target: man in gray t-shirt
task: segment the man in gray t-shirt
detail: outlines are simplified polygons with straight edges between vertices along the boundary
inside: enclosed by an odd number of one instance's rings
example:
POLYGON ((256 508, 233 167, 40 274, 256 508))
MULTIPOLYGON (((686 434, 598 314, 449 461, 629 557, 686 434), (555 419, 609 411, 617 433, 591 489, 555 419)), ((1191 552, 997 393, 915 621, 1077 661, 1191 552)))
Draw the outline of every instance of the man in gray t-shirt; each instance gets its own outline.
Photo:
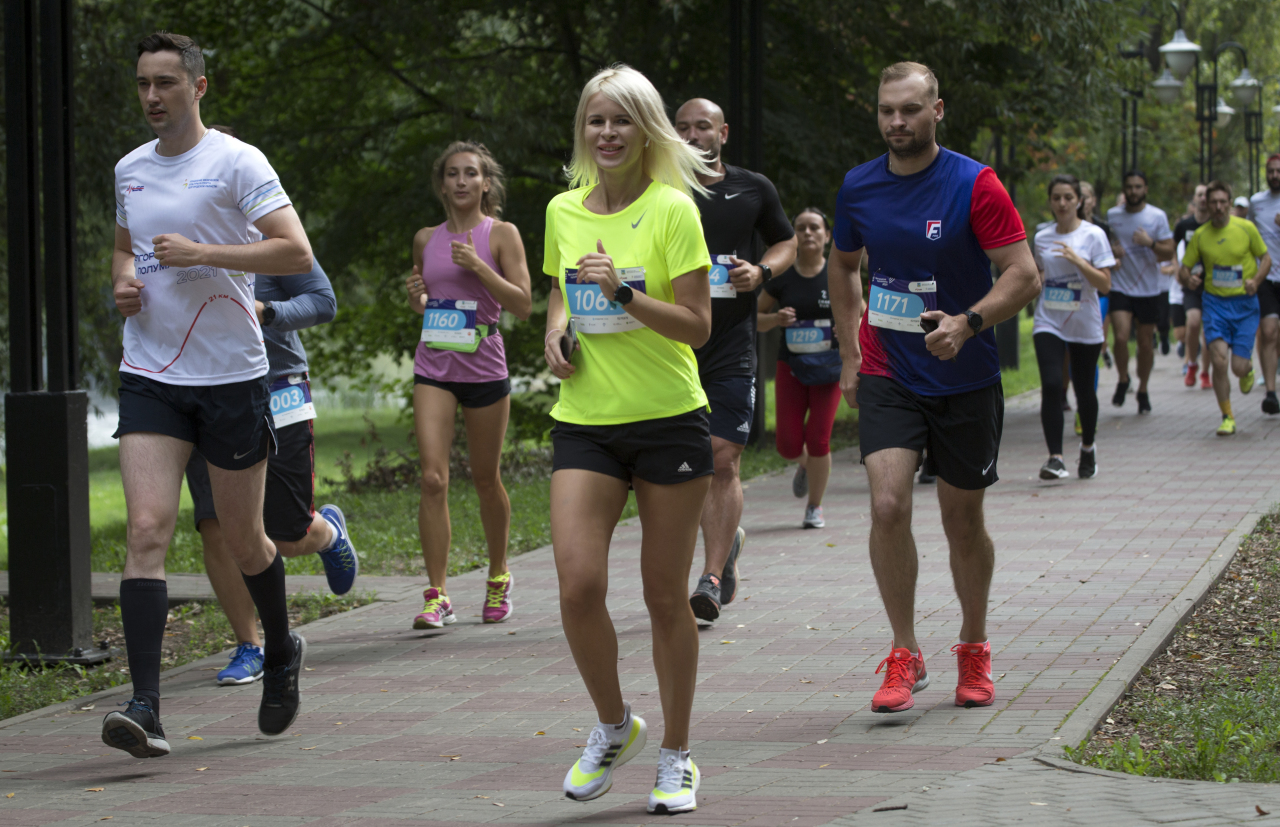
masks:
POLYGON ((1113 273, 1108 305, 1114 334, 1114 359, 1119 381, 1111 404, 1121 408, 1130 385, 1128 344, 1136 321, 1138 391, 1136 395, 1139 415, 1151 412, 1147 387, 1154 360, 1154 336, 1159 314, 1161 292, 1159 262, 1170 260, 1174 254, 1175 243, 1165 212, 1147 203, 1147 183, 1143 172, 1129 170, 1123 178, 1123 204, 1109 210, 1107 218, 1118 245, 1117 254, 1118 264, 1113 273))
MULTIPOLYGON (((1259 356, 1267 393, 1262 403, 1263 413, 1280 415, 1280 401, 1276 396, 1276 370, 1280 355, 1280 268, 1274 267, 1258 291, 1261 318, 1259 332, 1259 356)), ((1280 262, 1280 154, 1274 154, 1266 162, 1266 178, 1268 189, 1251 196, 1248 219, 1255 224, 1274 262, 1280 262)))

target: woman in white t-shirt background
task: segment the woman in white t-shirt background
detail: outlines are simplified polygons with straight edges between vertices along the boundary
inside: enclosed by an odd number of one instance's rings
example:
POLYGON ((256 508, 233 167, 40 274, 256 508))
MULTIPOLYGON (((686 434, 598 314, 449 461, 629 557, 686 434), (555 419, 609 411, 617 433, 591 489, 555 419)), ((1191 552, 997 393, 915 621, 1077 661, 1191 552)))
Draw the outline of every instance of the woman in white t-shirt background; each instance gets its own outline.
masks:
POLYGON ((1036 233, 1033 250, 1042 280, 1042 292, 1035 314, 1033 337, 1041 378, 1041 420, 1050 457, 1040 470, 1041 479, 1061 479, 1068 476, 1063 457, 1064 354, 1069 357, 1071 381, 1075 388, 1082 438, 1078 475, 1081 479, 1096 476, 1097 466, 1094 442, 1098 412, 1095 376, 1097 361, 1105 341, 1099 298, 1111 289, 1110 269, 1116 263, 1105 231, 1084 219, 1080 183, 1073 175, 1055 175, 1048 187, 1049 202, 1056 221, 1036 233))

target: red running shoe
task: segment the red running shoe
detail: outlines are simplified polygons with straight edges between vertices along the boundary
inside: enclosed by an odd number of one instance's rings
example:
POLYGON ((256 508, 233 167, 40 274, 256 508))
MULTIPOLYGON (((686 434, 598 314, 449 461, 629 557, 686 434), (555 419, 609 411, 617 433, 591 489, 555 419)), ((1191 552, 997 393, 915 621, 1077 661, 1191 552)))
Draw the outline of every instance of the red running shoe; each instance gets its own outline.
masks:
POLYGON ((881 687, 874 695, 872 703, 872 711, 878 713, 889 713, 909 710, 914 704, 913 693, 927 687, 929 682, 922 653, 913 654, 907 648, 894 648, 888 657, 884 659, 876 670, 876 674, 886 669, 886 674, 881 687))
POLYGON ((1212 389, 1212 382, 1210 375, 1207 371, 1202 371, 1200 374, 1200 381, 1201 389, 1212 389))
POLYGON ((1186 366, 1185 375, 1185 387, 1192 388, 1195 386, 1197 370, 1197 366, 1195 363, 1191 363, 1186 366))
POLYGON ((979 644, 959 643, 950 650, 957 654, 959 676, 956 693, 956 705, 968 708, 991 705, 994 698, 994 690, 991 666, 990 642, 986 642, 979 644))

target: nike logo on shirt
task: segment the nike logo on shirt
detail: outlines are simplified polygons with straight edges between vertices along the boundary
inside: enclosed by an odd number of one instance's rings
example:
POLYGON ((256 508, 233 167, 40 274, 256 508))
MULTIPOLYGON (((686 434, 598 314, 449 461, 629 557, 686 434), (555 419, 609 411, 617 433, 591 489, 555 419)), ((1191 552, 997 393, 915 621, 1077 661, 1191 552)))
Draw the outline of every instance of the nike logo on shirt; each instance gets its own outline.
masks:
POLYGON ((725 200, 730 200, 739 196, 742 193, 735 193, 731 194, 727 193, 725 195, 725 200))
POLYGON ((632 228, 636 229, 643 219, 647 212, 642 213, 641 217, 635 222, 631 224, 632 228))

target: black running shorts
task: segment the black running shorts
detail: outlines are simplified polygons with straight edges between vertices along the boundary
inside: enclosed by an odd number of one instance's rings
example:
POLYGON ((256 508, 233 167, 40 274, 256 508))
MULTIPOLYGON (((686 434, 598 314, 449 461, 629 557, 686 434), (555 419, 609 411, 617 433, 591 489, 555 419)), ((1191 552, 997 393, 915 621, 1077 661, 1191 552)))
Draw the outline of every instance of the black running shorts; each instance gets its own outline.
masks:
POLYGON ((702 377, 702 385, 710 406, 709 423, 711 435, 744 446, 750 434, 756 400, 755 377, 750 375, 733 375, 735 376, 702 377))
POLYGON ((265 377, 242 382, 205 386, 172 385, 130 373, 120 372, 121 385, 119 395, 119 423, 113 438, 135 432, 154 432, 189 442, 211 463, 226 470, 242 470, 250 468, 267 457, 274 433, 269 411, 269 390, 265 377))
MULTIPOLYGON (((278 449, 268 459, 263 513, 265 532, 273 541, 300 542, 307 534, 314 518, 314 441, 313 420, 307 420, 276 429, 278 449)), ((197 531, 202 520, 217 519, 207 465, 198 451, 193 451, 186 470, 187 483, 194 507, 194 521, 197 531)))
POLYGON ((1261 285, 1257 293, 1260 307, 1260 318, 1265 318, 1269 316, 1280 316, 1280 284, 1266 278, 1261 285))
POLYGON ((1184 310, 1191 310, 1202 311, 1202 298, 1203 294, 1202 288, 1194 291, 1184 289, 1183 302, 1184 310))
POLYGON ((967 490, 983 489, 998 481, 997 462, 1003 423, 1004 402, 1001 384, 997 382, 988 387, 949 396, 927 397, 915 393, 894 380, 879 376, 861 374, 858 390, 860 448, 863 459, 880 450, 897 447, 919 452, 927 448, 930 471, 954 487, 967 490))
POLYGON ((454 395, 463 408, 484 408, 496 403, 511 394, 511 384, 509 378, 483 382, 449 382, 436 380, 414 373, 414 385, 428 385, 442 389, 454 395))
POLYGON ((707 412, 700 408, 687 413, 671 417, 613 425, 597 426, 558 422, 551 430, 553 449, 553 470, 580 469, 607 475, 629 482, 635 477, 658 486, 677 484, 715 473, 707 412))
POLYGON ((1160 311, 1160 295, 1137 297, 1113 290, 1108 294, 1109 302, 1109 312, 1114 313, 1118 311, 1132 314, 1137 324, 1144 325, 1154 325, 1158 323, 1160 311))

